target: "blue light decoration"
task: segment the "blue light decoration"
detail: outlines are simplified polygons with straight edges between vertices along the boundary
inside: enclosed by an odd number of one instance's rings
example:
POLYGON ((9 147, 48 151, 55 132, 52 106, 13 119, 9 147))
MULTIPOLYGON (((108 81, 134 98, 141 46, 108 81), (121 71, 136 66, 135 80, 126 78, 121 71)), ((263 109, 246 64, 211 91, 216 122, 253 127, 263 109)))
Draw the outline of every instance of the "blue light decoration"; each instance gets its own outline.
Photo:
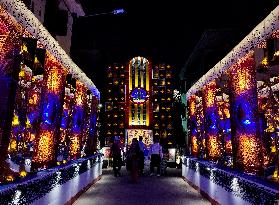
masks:
POLYGON ((83 110, 83 108, 79 106, 76 106, 74 110, 73 117, 73 124, 72 131, 75 133, 80 133, 82 129, 83 115, 84 115, 83 110))
POLYGON ((234 156, 234 165, 236 169, 252 174, 261 174, 263 170, 262 169, 263 162, 262 145, 259 134, 258 106, 257 93, 257 88, 256 73, 255 62, 254 58, 253 53, 249 53, 235 64, 230 68, 230 89, 231 93, 230 97, 231 103, 231 132, 235 150, 233 150, 234 156))
POLYGON ((136 89, 132 90, 131 94, 131 98, 134 103, 140 104, 144 103, 147 99, 148 98, 147 91, 145 89, 141 88, 134 88, 136 89))
POLYGON ((66 129, 68 125, 67 121, 68 123, 69 111, 68 109, 64 109, 63 111, 61 123, 61 127, 62 129, 66 129))
POLYGON ((52 93, 48 93, 47 95, 47 99, 46 99, 44 104, 43 107, 43 114, 42 118, 43 124, 44 125, 48 126, 53 125, 57 116, 59 107, 60 105, 59 100, 59 96, 56 95, 52 93))
POLYGON ((97 115, 96 113, 95 113, 91 115, 90 123, 89 136, 92 137, 93 137, 96 129, 97 115))

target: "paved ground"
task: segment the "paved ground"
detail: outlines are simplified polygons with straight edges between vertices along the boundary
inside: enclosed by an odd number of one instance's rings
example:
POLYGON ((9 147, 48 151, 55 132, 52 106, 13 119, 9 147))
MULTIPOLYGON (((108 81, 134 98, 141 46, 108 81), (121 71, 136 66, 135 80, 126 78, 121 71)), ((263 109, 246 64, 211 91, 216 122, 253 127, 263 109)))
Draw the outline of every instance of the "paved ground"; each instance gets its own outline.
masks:
POLYGON ((211 203, 202 197, 199 193, 184 181, 181 177, 181 170, 174 168, 167 168, 168 175, 159 177, 155 176, 142 176, 137 184, 131 183, 129 174, 125 171, 123 166, 122 171, 122 176, 115 178, 111 169, 112 168, 104 169, 102 178, 96 184, 91 187, 75 201, 74 205, 149 205, 207 205, 211 203))

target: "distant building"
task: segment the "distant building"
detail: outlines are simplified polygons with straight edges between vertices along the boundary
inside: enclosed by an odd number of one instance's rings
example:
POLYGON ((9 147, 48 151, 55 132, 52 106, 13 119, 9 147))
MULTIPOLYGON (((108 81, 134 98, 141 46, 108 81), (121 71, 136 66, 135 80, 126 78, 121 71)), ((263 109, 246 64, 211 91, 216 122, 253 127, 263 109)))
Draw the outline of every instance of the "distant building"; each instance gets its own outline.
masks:
POLYGON ((108 145, 111 141, 112 137, 116 135, 120 136, 122 142, 125 142, 129 144, 132 138, 142 135, 146 144, 150 144, 153 140, 153 136, 161 139, 165 139, 166 142, 173 143, 172 104, 173 106, 173 87, 171 66, 165 64, 153 65, 150 61, 143 57, 135 57, 126 64, 124 65, 114 64, 107 69, 107 84, 105 96, 105 122, 104 126, 105 144, 108 145))
POLYGON ((72 32, 72 27, 75 16, 79 17, 80 16, 84 16, 85 14, 81 5, 74 0, 22 0, 27 7, 45 27, 50 33, 58 42, 68 55, 70 55, 71 42, 72 32))

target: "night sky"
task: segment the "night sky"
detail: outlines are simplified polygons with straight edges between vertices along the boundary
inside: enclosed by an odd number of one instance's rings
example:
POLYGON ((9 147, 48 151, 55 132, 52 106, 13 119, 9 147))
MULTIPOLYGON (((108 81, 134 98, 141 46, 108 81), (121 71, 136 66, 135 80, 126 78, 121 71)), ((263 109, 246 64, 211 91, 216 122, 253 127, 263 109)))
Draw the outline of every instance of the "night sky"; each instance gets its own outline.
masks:
POLYGON ((71 51, 72 58, 76 63, 92 80, 102 93, 104 89, 105 70, 110 62, 128 62, 132 57, 139 56, 143 56, 155 63, 162 62, 170 64, 174 67, 174 71, 177 77, 179 72, 187 60, 201 36, 206 29, 217 29, 230 28, 239 30, 244 37, 261 21, 278 5, 278 0, 264 0, 204 1, 181 1, 177 0, 161 1, 146 0, 138 1, 125 0, 120 1, 114 0, 110 1, 106 0, 79 0, 83 7, 86 13, 90 17, 81 17, 75 20, 72 39, 73 39, 71 51), (109 12, 118 8, 122 8, 126 11, 124 14, 116 15, 109 14, 109 12))

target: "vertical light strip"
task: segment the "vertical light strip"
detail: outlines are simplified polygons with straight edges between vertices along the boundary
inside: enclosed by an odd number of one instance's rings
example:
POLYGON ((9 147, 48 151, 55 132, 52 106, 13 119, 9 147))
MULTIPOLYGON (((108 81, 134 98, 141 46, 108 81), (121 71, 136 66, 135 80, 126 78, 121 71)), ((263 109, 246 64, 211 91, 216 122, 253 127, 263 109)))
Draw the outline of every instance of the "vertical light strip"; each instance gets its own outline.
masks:
POLYGON ((137 108, 138 110, 138 105, 136 104, 134 104, 135 111, 134 114, 135 112, 135 117, 134 121, 135 121, 134 125, 137 125, 138 123, 138 113, 137 115, 138 111, 137 108))
POLYGON ((135 62, 135 88, 139 87, 138 86, 138 71, 139 67, 137 61, 138 63, 138 58, 135 62))
POLYGON ((141 69, 140 70, 140 74, 141 84, 141 88, 144 88, 144 72, 143 68, 141 69))
POLYGON ((128 108, 129 106, 129 125, 132 125, 132 107, 130 103, 129 104, 128 108))
MULTIPOLYGON (((147 100, 146 103, 146 126, 149 126, 149 100, 147 100)), ((148 72, 147 71, 147 73, 148 73, 148 72)))
POLYGON ((132 62, 130 60, 129 67, 129 91, 133 90, 132 89, 132 71, 131 69, 132 65, 131 67, 132 62))
POLYGON ((140 125, 143 125, 143 104, 141 104, 140 107, 141 110, 140 115, 140 125))
POLYGON ((147 60, 146 65, 147 63, 146 68, 146 91, 149 91, 149 63, 147 60))

